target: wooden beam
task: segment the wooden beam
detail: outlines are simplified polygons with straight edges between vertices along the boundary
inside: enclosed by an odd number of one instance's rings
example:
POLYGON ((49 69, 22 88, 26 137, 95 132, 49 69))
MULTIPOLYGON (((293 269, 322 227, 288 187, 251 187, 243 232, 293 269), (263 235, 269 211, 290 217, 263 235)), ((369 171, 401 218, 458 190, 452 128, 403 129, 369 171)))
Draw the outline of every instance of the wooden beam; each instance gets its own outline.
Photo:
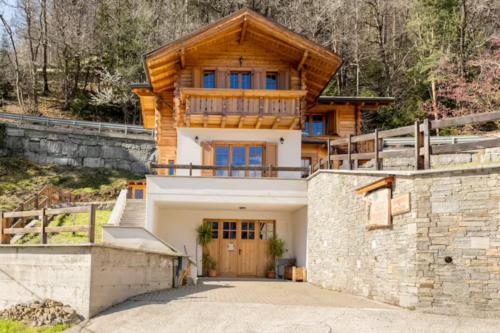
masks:
POLYGON ((245 119, 245 116, 240 116, 238 126, 238 128, 243 128, 244 123, 245 119))
POLYGON ((305 62, 306 61, 309 54, 309 51, 307 50, 305 50, 301 60, 298 66, 297 67, 297 71, 300 71, 302 68, 305 62))
POLYGON ((387 177, 368 184, 357 189, 356 188, 356 193, 359 194, 365 194, 377 189, 388 187, 391 187, 394 181, 394 177, 392 175, 391 177, 387 177))
POLYGON ((185 67, 185 48, 182 48, 181 51, 180 59, 181 69, 184 69, 185 67))
POLYGON ((263 117, 258 117, 255 128, 258 129, 261 127, 263 119, 263 117))
POLYGON ((298 124, 300 119, 299 118, 295 118, 290 126, 289 130, 290 129, 291 130, 295 129, 296 125, 298 124))
POLYGON ((221 122, 220 126, 221 128, 225 128, 227 119, 227 116, 222 116, 221 118, 221 122))
POLYGON ((203 117, 203 126, 204 128, 208 127, 208 117, 209 116, 205 115, 203 117))
POLYGON ((279 123, 281 120, 281 118, 280 117, 276 117, 274 120, 272 127, 272 129, 276 129, 279 125, 279 123))
POLYGON ((239 41, 239 42, 241 45, 244 41, 247 29, 248 24, 248 20, 246 16, 243 19, 243 21, 241 33, 239 41))

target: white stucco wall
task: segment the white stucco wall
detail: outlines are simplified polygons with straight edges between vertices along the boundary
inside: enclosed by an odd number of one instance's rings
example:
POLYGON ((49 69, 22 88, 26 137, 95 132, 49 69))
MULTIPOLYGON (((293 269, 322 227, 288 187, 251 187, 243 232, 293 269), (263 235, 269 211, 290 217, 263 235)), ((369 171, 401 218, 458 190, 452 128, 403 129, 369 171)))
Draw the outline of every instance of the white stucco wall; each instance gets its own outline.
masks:
MULTIPOLYGON (((301 166, 301 130, 271 130, 249 129, 228 129, 206 128, 179 128, 177 131, 177 164, 187 164, 192 163, 196 165, 202 165, 202 149, 201 144, 205 141, 226 141, 271 142, 277 144, 278 156, 277 160, 278 166, 297 167, 301 166), (280 142, 280 138, 284 139, 283 145, 280 142), (198 135, 198 143, 194 140, 198 135)), ((280 172, 278 177, 290 177, 299 178, 301 173, 293 172, 280 172)), ((178 170, 176 175, 188 175, 189 170, 178 170)), ((200 175, 200 170, 195 170, 192 175, 200 175)))
POLYGON ((196 246, 196 228, 202 223, 205 218, 239 219, 276 220, 276 235, 285 241, 286 252, 284 257, 294 257, 293 230, 293 212, 253 211, 226 210, 192 209, 176 209, 173 207, 157 206, 155 210, 154 233, 159 237, 170 243, 180 251, 186 251, 189 256, 196 261, 201 273, 201 248, 196 246))
POLYGON ((304 207, 295 211, 291 214, 292 220, 292 237, 293 251, 295 256, 297 260, 297 266, 302 267, 307 267, 307 207, 304 207))

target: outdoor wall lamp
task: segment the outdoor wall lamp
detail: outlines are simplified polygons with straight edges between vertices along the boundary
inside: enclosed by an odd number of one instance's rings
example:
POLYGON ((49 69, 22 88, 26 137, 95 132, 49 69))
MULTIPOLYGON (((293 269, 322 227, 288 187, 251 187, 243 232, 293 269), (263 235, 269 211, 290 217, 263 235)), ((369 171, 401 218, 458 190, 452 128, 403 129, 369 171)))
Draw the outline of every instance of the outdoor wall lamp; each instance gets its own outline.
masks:
POLYGON ((194 140, 197 144, 199 141, 199 137, 197 136, 195 136, 194 140))
POLYGON ((244 64, 243 63, 244 59, 241 55, 239 59, 240 67, 244 64))
POLYGON ((285 140, 284 139, 283 137, 280 137, 279 142, 280 140, 280 144, 283 144, 285 140))

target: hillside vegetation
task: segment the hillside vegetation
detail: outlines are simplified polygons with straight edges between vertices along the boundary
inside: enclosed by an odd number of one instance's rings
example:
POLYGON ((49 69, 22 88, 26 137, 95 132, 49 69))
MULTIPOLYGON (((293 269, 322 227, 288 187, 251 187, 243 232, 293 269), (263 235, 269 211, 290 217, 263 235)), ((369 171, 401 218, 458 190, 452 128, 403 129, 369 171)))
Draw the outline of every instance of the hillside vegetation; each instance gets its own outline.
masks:
POLYGON ((128 179, 137 179, 137 176, 124 171, 105 169, 96 169, 72 167, 52 165, 44 165, 17 158, 0 158, 0 210, 7 210, 14 209, 21 201, 25 200, 46 185, 51 184, 69 190, 76 195, 81 195, 85 201, 99 201, 114 200, 121 189, 126 188, 128 179))
POLYGON ((83 118, 91 120, 117 120, 129 123, 140 123, 140 104, 130 89, 130 83, 146 81, 141 55, 166 43, 173 41, 236 11, 247 7, 339 54, 343 59, 343 65, 323 93, 328 95, 395 96, 396 103, 369 120, 372 126, 387 128, 411 124, 417 118, 438 118, 497 110, 500 104, 500 81, 498 76, 500 59, 500 7, 497 0, 293 0, 168 0, 135 1, 131 0, 8 0, 9 9, 0 7, 0 109, 10 111, 83 118))

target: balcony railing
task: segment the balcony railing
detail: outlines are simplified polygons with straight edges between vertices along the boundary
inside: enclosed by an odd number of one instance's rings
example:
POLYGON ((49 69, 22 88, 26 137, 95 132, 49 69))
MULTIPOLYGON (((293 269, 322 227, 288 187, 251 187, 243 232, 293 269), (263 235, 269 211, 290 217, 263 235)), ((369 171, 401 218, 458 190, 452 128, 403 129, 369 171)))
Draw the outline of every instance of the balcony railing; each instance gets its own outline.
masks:
POLYGON ((187 115, 193 115, 197 114, 206 115, 227 115, 236 114, 240 115, 279 116, 294 116, 299 117, 304 108, 303 103, 307 91, 299 90, 272 90, 240 89, 217 89, 195 88, 180 88, 180 95, 181 102, 185 104, 185 110, 187 115))
POLYGON ((153 163, 150 165, 150 169, 157 170, 189 170, 189 176, 193 176, 193 171, 196 170, 222 171, 226 171, 228 176, 232 176, 232 173, 237 171, 262 172, 263 177, 277 177, 277 172, 283 171, 284 172, 302 172, 302 176, 311 174, 311 167, 290 167, 267 165, 269 166, 231 166, 233 165, 225 166, 204 165, 184 164, 159 164, 153 163))

